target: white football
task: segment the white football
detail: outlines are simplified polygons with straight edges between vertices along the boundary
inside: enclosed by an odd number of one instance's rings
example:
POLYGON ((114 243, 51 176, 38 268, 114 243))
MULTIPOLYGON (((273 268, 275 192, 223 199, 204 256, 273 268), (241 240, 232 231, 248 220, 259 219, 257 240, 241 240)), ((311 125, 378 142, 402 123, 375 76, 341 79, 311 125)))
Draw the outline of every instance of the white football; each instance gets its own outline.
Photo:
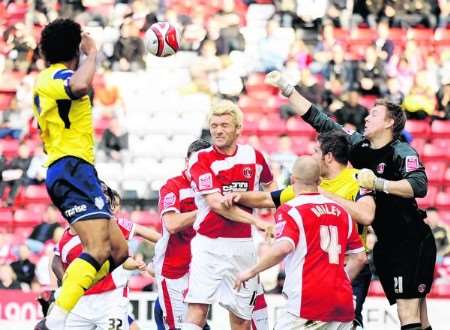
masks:
POLYGON ((167 22, 159 22, 152 25, 148 30, 145 35, 145 44, 148 52, 155 56, 162 57, 166 57, 174 54, 178 51, 180 43, 180 39, 179 34, 175 27, 167 22))

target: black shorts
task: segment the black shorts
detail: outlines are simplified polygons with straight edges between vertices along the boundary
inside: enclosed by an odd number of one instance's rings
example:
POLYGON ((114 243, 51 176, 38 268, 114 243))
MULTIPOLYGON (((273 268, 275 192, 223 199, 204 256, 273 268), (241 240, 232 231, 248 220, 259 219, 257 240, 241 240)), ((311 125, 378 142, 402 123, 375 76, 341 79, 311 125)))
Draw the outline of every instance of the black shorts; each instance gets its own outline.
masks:
POLYGON ((362 313, 363 305, 367 296, 368 290, 371 282, 372 274, 368 263, 364 267, 352 282, 352 286, 353 294, 356 299, 355 314, 355 318, 353 322, 354 326, 358 326, 363 327, 363 320, 362 313))
POLYGON ((423 240, 418 242, 414 241, 395 246, 388 249, 377 243, 374 249, 374 262, 376 270, 385 293, 391 305, 395 304, 397 299, 406 299, 421 298, 426 296, 430 292, 433 281, 436 257, 436 247, 433 235, 430 232, 423 240))

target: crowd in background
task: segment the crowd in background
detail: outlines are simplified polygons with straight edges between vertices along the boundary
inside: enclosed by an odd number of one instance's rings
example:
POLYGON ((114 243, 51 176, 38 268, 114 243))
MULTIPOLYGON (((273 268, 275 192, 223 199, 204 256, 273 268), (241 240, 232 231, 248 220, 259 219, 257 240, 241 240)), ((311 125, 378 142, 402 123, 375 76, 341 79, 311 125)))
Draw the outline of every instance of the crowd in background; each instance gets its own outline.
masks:
MULTIPOLYGON (((130 136, 123 122, 130 110, 112 76, 118 72, 142 73, 153 66, 153 58, 146 53, 144 34, 152 23, 167 20, 181 31, 181 51, 189 55, 189 76, 178 91, 183 95, 201 93, 212 98, 219 96, 240 102, 249 92, 247 87, 254 78, 273 70, 282 70, 305 96, 347 128, 362 132, 368 109, 376 98, 384 98, 404 106, 409 119, 428 121, 450 119, 450 1, 446 0, 353 1, 341 0, 283 0, 279 1, 227 0, 202 1, 154 0, 0 0, 0 141, 18 141, 17 152, 5 153, 0 142, 0 197, 4 208, 14 208, 16 197, 24 187, 41 184, 45 178, 44 151, 36 142, 37 130, 32 120, 32 89, 36 73, 46 67, 37 49, 39 34, 45 24, 57 17, 72 17, 86 28, 99 43, 99 68, 92 97, 96 121, 104 126, 97 130, 99 160, 122 163, 130 160, 130 136), (449 42, 438 44, 430 40, 442 34, 449 42), (354 34, 366 32, 366 38, 354 34)), ((38 291, 40 287, 52 285, 47 268, 53 245, 59 240, 64 224, 51 205, 43 214, 42 223, 26 232, 19 244, 12 233, 0 233, 0 288, 19 288, 38 291)), ((289 181, 289 171, 297 153, 293 147, 295 137, 283 134, 277 138, 275 149, 268 151, 277 181, 281 187, 289 181)), ((436 237, 439 253, 438 262, 450 268, 448 232, 435 209, 430 209, 428 220, 436 237)), ((267 274, 267 291, 278 292, 285 276, 277 270, 267 274)), ((152 247, 136 241, 133 248, 148 262, 152 256, 152 247)), ((286 121, 294 114, 287 104, 277 107, 278 119, 286 121)), ((251 134, 246 140, 261 148, 262 136, 251 134)), ((450 282, 450 274, 439 273, 440 280, 450 282)), ((370 236, 369 245, 374 243, 376 237, 370 236)), ((406 141, 414 138, 405 132, 406 141)), ((260 245, 260 252, 264 254, 264 245, 260 245)))

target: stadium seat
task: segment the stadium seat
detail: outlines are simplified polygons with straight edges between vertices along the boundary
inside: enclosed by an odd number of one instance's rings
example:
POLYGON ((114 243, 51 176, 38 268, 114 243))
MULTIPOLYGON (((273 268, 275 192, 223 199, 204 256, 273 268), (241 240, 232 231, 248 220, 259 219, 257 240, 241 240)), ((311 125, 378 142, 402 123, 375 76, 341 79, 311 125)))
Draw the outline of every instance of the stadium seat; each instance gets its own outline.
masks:
POLYGON ((313 150, 314 145, 316 145, 316 142, 305 136, 299 136, 291 139, 293 152, 298 155, 300 155, 311 154, 313 150))
POLYGON ((0 208, 0 232, 9 232, 12 230, 13 220, 13 214, 12 209, 8 208, 0 208))
POLYGON ((431 129, 430 130, 430 125, 427 121, 421 120, 407 120, 406 124, 405 125, 405 129, 412 134, 414 138, 429 138, 431 129))
POLYGON ((389 38, 397 45, 402 46, 404 43, 406 39, 406 30, 402 28, 390 28, 389 33, 389 38))
POLYGON ((424 148, 426 143, 426 139, 422 138, 414 138, 411 142, 410 144, 417 152, 420 156, 422 156, 424 148))
POLYGON ((258 124, 257 119, 256 121, 257 116, 253 116, 246 114, 244 117, 243 127, 242 134, 249 136, 250 135, 256 135, 258 132, 258 124))
POLYGON ((144 180, 123 180, 121 185, 123 194, 125 195, 131 193, 129 192, 134 192, 137 198, 144 199, 148 199, 148 185, 146 181, 144 180))
POLYGON ((450 138, 450 121, 446 120, 434 120, 432 123, 431 128, 431 132, 432 138, 450 138))
POLYGON ((0 93, 0 111, 9 109, 11 102, 14 97, 14 94, 12 93, 0 93))
POLYGON ((262 113, 262 109, 264 108, 264 100, 259 99, 252 97, 248 95, 243 95, 239 98, 238 105, 240 108, 244 113, 244 114, 251 113, 262 113))
POLYGON ((267 95, 276 94, 278 93, 278 89, 272 86, 265 83, 264 81, 265 75, 261 73, 256 73, 249 75, 248 79, 245 85, 246 89, 248 95, 252 95, 261 93, 266 93, 267 95))
POLYGON ((450 193, 443 191, 442 192, 438 192, 436 198, 435 202, 435 206, 439 209, 446 210, 450 210, 450 193))
POLYGON ((269 135, 274 136, 278 136, 284 134, 286 130, 286 125, 285 121, 281 118, 279 114, 271 114, 273 115, 268 115, 263 117, 259 122, 258 127, 258 134, 261 136, 265 136, 269 135))
POLYGON ((161 226, 161 222, 159 216, 159 214, 155 211, 132 211, 130 215, 130 220, 131 220, 136 223, 146 226, 150 226, 158 230, 161 226))
POLYGON ((271 154, 277 151, 278 150, 278 146, 279 138, 276 136, 261 136, 260 138, 260 142, 262 151, 267 153, 270 154, 271 154))
POLYGON ((42 221, 42 214, 40 213, 25 209, 19 209, 14 212, 14 225, 13 223, 14 228, 21 227, 33 227, 41 223, 42 221))
POLYGON ((439 210, 439 215, 441 220, 449 227, 450 227, 450 210, 439 210))
POLYGON ((3 150, 3 154, 8 160, 17 156, 17 151, 19 146, 19 142, 18 140, 6 138, 7 139, 0 139, 0 144, 3 146, 1 147, 3 150))
POLYGON ((32 185, 25 188, 24 193, 24 204, 33 203, 43 203, 50 204, 51 202, 50 198, 48 194, 46 186, 43 184, 39 185, 32 185))
POLYGON ((425 166, 426 173, 429 181, 432 184, 442 184, 444 180, 444 178, 447 168, 447 166, 446 162, 433 161, 431 162, 426 162, 424 166, 425 166))
POLYGON ((431 29, 414 29, 414 28, 408 30, 406 35, 407 39, 411 39, 415 40, 417 44, 430 44, 430 43, 434 38, 434 31, 431 29))
POLYGON ((427 195, 423 198, 417 198, 416 200, 419 206, 419 207, 424 208, 435 206, 435 201, 438 190, 438 188, 434 186, 430 186, 428 189, 427 195))
POLYGON ((292 117, 287 120, 286 126, 288 134, 294 136, 302 136, 311 137, 311 138, 316 136, 316 131, 309 124, 305 122, 300 118, 294 117, 292 117))
POLYGON ((448 149, 443 148, 435 144, 430 143, 426 143, 423 149, 422 158, 422 160, 426 162, 431 161, 444 161, 447 159, 448 155, 448 149))

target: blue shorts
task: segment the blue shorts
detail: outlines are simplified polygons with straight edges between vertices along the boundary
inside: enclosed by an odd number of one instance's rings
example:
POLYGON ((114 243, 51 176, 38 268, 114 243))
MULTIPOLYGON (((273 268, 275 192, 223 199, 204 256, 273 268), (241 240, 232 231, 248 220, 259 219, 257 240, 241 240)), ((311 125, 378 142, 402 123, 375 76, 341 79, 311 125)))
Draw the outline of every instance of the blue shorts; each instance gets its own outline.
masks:
POLYGON ((46 184, 48 193, 53 203, 60 211, 67 221, 72 224, 79 220, 96 219, 111 219, 111 214, 110 205, 103 193, 97 173, 93 165, 81 159, 74 157, 64 157, 51 164, 47 172, 46 184))

